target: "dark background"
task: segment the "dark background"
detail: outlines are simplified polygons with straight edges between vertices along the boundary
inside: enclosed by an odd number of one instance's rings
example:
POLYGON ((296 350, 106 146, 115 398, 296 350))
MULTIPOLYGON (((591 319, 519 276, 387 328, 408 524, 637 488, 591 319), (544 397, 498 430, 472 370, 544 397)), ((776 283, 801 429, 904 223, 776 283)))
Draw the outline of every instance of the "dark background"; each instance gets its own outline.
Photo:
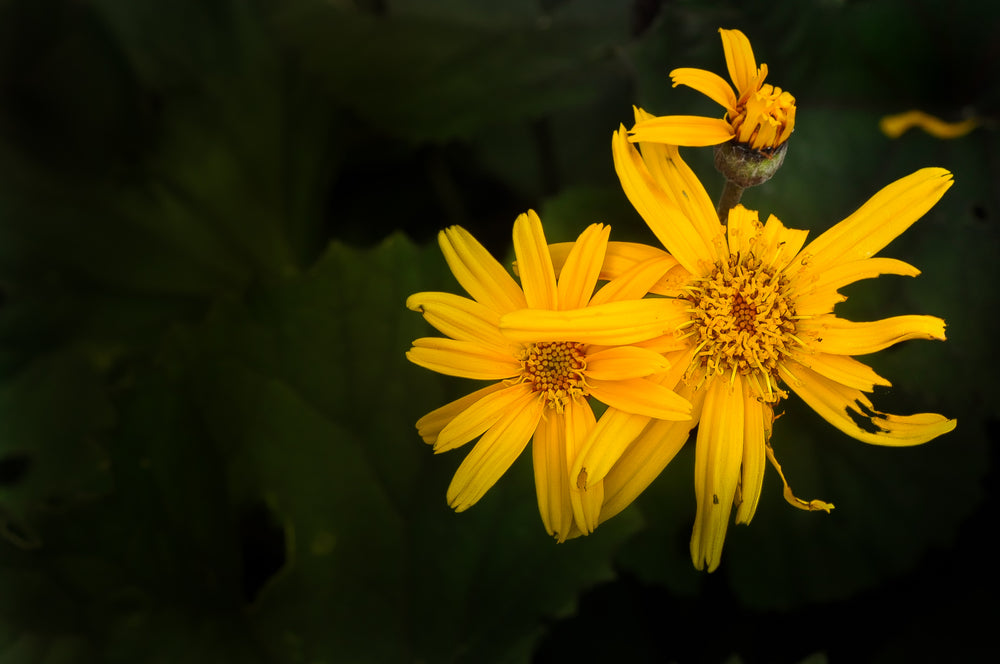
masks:
MULTIPOLYGON (((0 662, 202 662, 485 661, 868 662, 965 661, 992 656, 997 574, 991 543, 997 496, 997 298, 1000 207, 997 131, 1000 10, 973 0, 775 0, 770 3, 578 0, 355 0, 0 0, 0 662), (689 445, 635 505, 586 538, 558 545, 548 539, 537 515, 529 459, 521 459, 474 509, 455 516, 443 495, 463 452, 433 457, 412 427, 417 417, 475 386, 409 366, 402 353, 430 328, 402 305, 412 291, 457 289, 433 240, 440 227, 461 223, 504 258, 514 217, 534 207, 552 241, 573 239, 588 223, 610 222, 613 238, 655 242, 622 195, 611 164, 610 136, 637 104, 656 114, 720 115, 722 109, 692 90, 670 87, 668 71, 686 65, 726 74, 718 27, 743 29, 773 83, 795 94, 799 114, 784 167, 771 182, 747 192, 743 203, 816 235, 847 215, 883 186, 926 165, 951 169, 956 183, 935 208, 884 252, 922 268, 919 278, 888 277, 851 286, 839 314, 858 321, 916 312, 945 317, 949 342, 909 342, 866 359, 895 384, 873 398, 889 412, 939 412, 959 419, 956 431, 916 449, 873 448, 843 436, 793 398, 776 424, 773 446, 797 495, 836 503, 831 515, 794 511, 770 469, 754 523, 730 529, 721 568, 711 576, 693 571, 686 547, 695 510, 689 445), (878 133, 878 119, 915 107, 951 120, 977 116, 981 128, 950 142, 913 130, 893 141, 878 133)), ((708 148, 683 151, 714 198, 722 188, 708 148)))

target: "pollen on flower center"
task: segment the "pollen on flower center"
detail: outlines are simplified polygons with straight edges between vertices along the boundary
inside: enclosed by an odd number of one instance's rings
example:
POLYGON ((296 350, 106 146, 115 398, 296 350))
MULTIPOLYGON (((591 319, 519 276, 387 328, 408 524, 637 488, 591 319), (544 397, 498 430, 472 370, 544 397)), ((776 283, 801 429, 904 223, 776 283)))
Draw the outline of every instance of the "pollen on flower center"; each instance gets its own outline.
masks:
POLYGON ((546 405, 561 413, 568 399, 583 396, 588 393, 583 374, 586 366, 585 344, 573 342, 542 342, 528 344, 524 346, 518 359, 522 366, 521 381, 529 383, 536 392, 542 392, 546 405))
POLYGON ((795 99, 791 94, 769 84, 764 84, 759 89, 746 92, 739 100, 732 118, 727 114, 727 119, 733 128, 737 142, 748 145, 756 150, 770 152, 781 146, 787 139, 794 129, 795 109, 795 99))
POLYGON ((796 336, 795 311, 788 295, 787 279, 779 272, 764 264, 751 253, 743 257, 737 254, 719 262, 710 274, 688 285, 684 297, 692 304, 688 309, 690 320, 681 327, 686 328, 683 337, 694 337, 696 353, 689 372, 699 367, 705 368, 704 378, 737 372, 751 378, 751 385, 755 385, 759 396, 765 401, 775 402, 785 394, 777 387, 777 368, 783 354, 799 342, 796 336))

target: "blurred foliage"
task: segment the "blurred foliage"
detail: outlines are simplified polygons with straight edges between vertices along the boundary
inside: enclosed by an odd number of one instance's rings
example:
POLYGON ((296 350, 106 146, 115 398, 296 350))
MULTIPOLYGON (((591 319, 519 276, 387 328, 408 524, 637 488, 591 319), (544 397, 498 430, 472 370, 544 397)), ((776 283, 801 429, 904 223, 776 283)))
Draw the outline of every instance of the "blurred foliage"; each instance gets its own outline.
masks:
MULTIPOLYGON (((616 661, 920 661, 992 653, 988 630, 998 573, 979 561, 997 489, 998 390, 994 381, 1000 208, 997 125, 1000 10, 969 0, 784 0, 749 6, 729 0, 520 0, 506 4, 481 0, 0 0, 0 662, 127 662, 554 661, 605 656, 616 661), (470 387, 409 366, 402 353, 427 326, 402 304, 412 291, 456 288, 432 239, 440 227, 460 222, 502 256, 509 252, 509 224, 529 206, 540 211, 550 240, 569 240, 594 221, 610 222, 617 239, 653 240, 619 190, 608 149, 612 130, 631 121, 633 102, 655 113, 717 114, 719 109, 695 91, 669 87, 669 69, 686 65, 725 73, 718 27, 742 28, 774 83, 795 93, 800 114, 784 170, 769 183, 746 193, 744 204, 817 234, 845 216, 884 185, 923 166, 946 166, 957 181, 941 203, 886 251, 923 269, 917 280, 889 277, 852 286, 842 313, 857 320, 918 311, 947 318, 949 343, 907 343, 870 359, 895 385, 874 398, 884 411, 939 411, 959 419, 958 430, 925 446, 904 450, 867 447, 838 433, 793 399, 775 426, 774 446, 797 494, 835 502, 831 515, 801 513, 783 503, 778 478, 769 471, 754 524, 731 528, 721 570, 710 576, 693 571, 686 548, 694 511, 690 445, 633 507, 586 538, 558 546, 547 538, 537 515, 529 459, 522 459, 474 509, 455 516, 443 496, 463 453, 434 457, 415 434, 414 420, 470 387), (949 119, 975 114, 985 125, 963 139, 942 142, 913 130, 894 142, 877 133, 879 116, 916 107, 949 119)), ((685 151, 712 195, 721 189, 707 149, 685 151)))

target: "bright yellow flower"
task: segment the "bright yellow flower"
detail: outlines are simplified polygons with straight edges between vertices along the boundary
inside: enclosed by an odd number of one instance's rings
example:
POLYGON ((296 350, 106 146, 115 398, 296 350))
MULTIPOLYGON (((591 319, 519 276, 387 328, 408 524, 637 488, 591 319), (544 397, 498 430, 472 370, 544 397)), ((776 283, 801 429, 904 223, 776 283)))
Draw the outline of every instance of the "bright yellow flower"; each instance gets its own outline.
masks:
POLYGON ((717 145, 732 140, 754 150, 770 153, 784 144, 794 130, 796 106, 794 97, 789 93, 764 82, 768 72, 766 63, 757 67, 749 40, 738 30, 720 29, 727 66, 735 90, 717 74, 697 68, 681 68, 673 70, 670 75, 674 86, 685 84, 704 94, 724 107, 726 111, 723 119, 694 116, 668 116, 651 118, 636 124, 631 133, 631 141, 653 142, 684 146, 702 146, 717 145))
POLYGON ((911 128, 918 127, 934 137, 942 139, 952 139, 964 136, 979 126, 980 122, 975 118, 970 118, 957 122, 948 122, 919 110, 911 110, 903 113, 883 117, 879 123, 881 131, 890 138, 896 139, 911 128))
MULTIPOLYGON (((882 189, 858 210, 803 247, 808 232, 787 228, 772 215, 762 224, 756 212, 738 206, 729 213, 728 226, 721 225, 707 193, 674 146, 642 143, 642 155, 627 139, 623 126, 612 139, 614 160, 625 194, 678 263, 650 290, 663 295, 673 304, 671 327, 682 348, 664 352, 672 367, 659 381, 693 403, 693 421, 638 424, 623 412, 604 418, 600 426, 619 435, 591 438, 572 471, 586 492, 592 482, 603 481, 604 500, 599 520, 604 521, 628 506, 673 458, 696 423, 695 482, 697 511, 690 551, 696 568, 717 568, 733 507, 737 524, 751 522, 760 494, 766 458, 771 461, 785 485, 785 497, 794 507, 829 510, 833 505, 794 497, 769 444, 775 406, 791 391, 840 431, 869 444, 897 446, 918 445, 954 429, 955 421, 933 413, 901 416, 878 412, 865 393, 890 382, 850 356, 872 353, 907 339, 945 339, 944 321, 933 316, 907 315, 870 322, 850 322, 833 314, 834 305, 845 299, 837 290, 851 283, 883 274, 915 276, 920 272, 906 262, 874 255, 926 213, 952 184, 951 173, 941 168, 924 168, 882 189)), ((630 269, 627 259, 608 272, 630 269)), ((646 115, 637 109, 637 121, 646 115)))
POLYGON ((428 292, 413 294, 405 303, 446 336, 416 339, 406 357, 415 364, 448 375, 495 382, 424 416, 417 423, 419 435, 439 453, 480 438, 458 469, 448 489, 447 501, 459 512, 475 504, 507 470, 531 440, 537 497, 545 529, 559 540, 592 530, 596 523, 584 524, 583 513, 596 514, 603 496, 599 480, 585 494, 570 482, 569 472, 580 449, 597 425, 589 397, 608 405, 602 419, 622 412, 649 419, 690 419, 690 404, 649 377, 670 368, 659 348, 644 348, 642 343, 665 334, 665 312, 673 305, 666 299, 641 299, 659 275, 676 261, 659 255, 644 269, 628 271, 595 291, 609 243, 609 227, 599 224, 589 226, 561 257, 561 273, 555 272, 539 218, 531 211, 515 220, 513 238, 521 285, 464 229, 452 226, 439 234, 439 245, 452 272, 472 299, 448 293, 428 292), (518 328, 527 323, 540 331, 524 335, 518 328))

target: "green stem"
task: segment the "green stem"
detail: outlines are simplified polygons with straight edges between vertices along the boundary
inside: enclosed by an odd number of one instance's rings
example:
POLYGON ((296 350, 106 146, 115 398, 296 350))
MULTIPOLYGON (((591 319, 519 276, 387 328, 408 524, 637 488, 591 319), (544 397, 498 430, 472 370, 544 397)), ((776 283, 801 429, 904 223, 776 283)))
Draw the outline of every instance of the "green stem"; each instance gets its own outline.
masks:
POLYGON ((735 183, 731 180, 727 179, 717 207, 717 212, 721 223, 726 226, 729 211, 738 204, 745 188, 735 183))

